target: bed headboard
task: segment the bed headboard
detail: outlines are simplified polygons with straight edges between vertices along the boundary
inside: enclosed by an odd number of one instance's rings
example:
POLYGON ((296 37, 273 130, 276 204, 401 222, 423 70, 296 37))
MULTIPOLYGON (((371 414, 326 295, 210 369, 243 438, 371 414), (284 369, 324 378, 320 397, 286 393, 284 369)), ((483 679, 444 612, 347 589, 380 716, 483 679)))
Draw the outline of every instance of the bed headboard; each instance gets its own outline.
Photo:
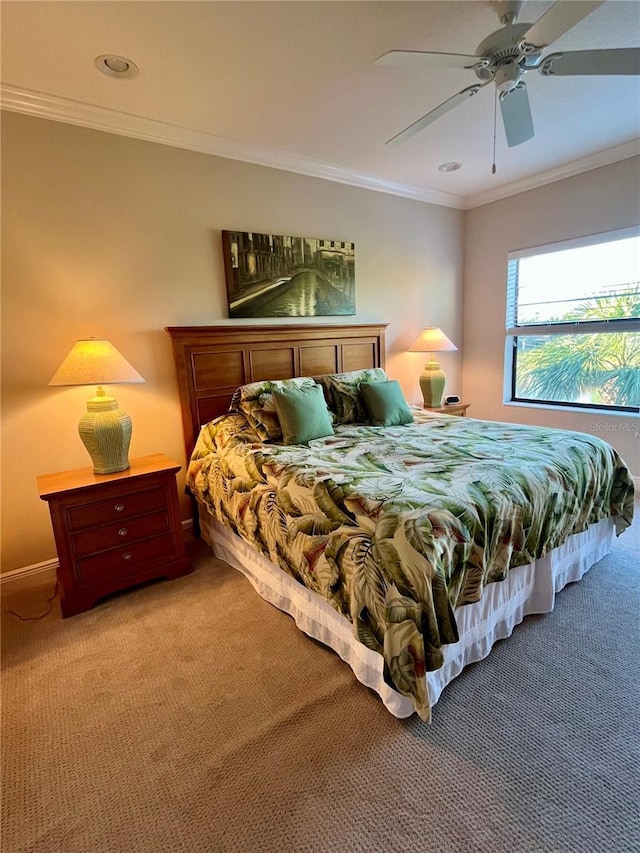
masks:
POLYGON ((171 335, 179 387, 186 456, 188 461, 196 441, 201 425, 226 412, 236 388, 246 383, 267 379, 283 379, 298 376, 316 376, 365 368, 385 366, 385 323, 351 325, 274 325, 268 326, 246 325, 167 327, 166 331, 171 335))

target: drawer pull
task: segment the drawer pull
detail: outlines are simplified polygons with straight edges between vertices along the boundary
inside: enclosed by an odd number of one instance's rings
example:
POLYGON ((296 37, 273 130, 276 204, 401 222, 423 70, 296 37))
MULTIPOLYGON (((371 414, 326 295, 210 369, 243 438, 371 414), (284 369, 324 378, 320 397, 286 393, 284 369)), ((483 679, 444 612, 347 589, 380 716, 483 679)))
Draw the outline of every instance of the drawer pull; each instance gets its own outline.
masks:
POLYGON ((116 512, 120 512, 124 511, 125 507, 124 504, 120 503, 117 503, 114 508, 116 512))
POLYGON ((131 559, 132 558, 132 554, 131 552, 127 552, 123 554, 122 559, 126 561, 131 559))
POLYGON ((125 527, 122 528, 118 530, 118 535, 122 536, 123 537, 127 535, 128 533, 128 529, 125 527))

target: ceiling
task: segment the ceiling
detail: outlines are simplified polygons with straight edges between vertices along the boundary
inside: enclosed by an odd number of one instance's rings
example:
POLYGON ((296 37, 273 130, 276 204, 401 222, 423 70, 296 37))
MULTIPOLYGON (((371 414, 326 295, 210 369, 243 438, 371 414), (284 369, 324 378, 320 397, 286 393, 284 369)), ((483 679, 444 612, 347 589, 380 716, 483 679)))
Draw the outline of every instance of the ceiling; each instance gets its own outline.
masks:
MULTIPOLYGON (((2 48, 2 106, 9 109, 313 175, 463 209, 640 153, 640 77, 545 77, 533 72, 526 76, 536 134, 533 140, 508 149, 498 114, 495 157, 496 173, 492 175, 495 89, 491 84, 401 146, 385 146, 385 141, 449 97, 477 81, 472 71, 453 68, 422 69, 375 66, 374 59, 392 48, 474 54, 479 42, 502 25, 489 0, 422 2, 305 2, 189 2, 64 2, 19 2, 3 0, 1 8, 2 48), (116 81, 98 72, 93 60, 106 52, 128 57, 140 67, 138 78, 116 81), (437 167, 447 161, 460 161, 462 169, 444 174, 437 167)), ((640 2, 608 0, 554 43, 551 51, 640 46, 640 2)), ((525 1, 518 22, 536 21, 553 3, 525 1)))

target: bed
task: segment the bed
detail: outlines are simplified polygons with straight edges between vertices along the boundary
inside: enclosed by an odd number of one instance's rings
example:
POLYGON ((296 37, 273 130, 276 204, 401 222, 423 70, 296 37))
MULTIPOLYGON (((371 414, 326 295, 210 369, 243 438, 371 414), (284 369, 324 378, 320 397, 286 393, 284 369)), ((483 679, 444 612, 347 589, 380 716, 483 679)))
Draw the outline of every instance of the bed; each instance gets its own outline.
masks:
POLYGON ((551 612, 556 593, 608 553, 613 538, 632 523, 634 483, 624 463, 605 441, 585 434, 438 415, 402 406, 389 418, 378 408, 378 396, 398 391, 385 374, 384 324, 315 325, 170 327, 178 378, 188 467, 187 480, 202 534, 218 556, 242 572, 261 596, 294 618, 301 630, 336 651, 362 683, 376 691, 387 708, 398 718, 416 713, 427 721, 443 689, 466 666, 487 656, 495 642, 508 636, 527 614, 551 612), (297 395, 330 412, 330 424, 301 445, 296 430, 287 433, 288 416, 282 406, 297 395))

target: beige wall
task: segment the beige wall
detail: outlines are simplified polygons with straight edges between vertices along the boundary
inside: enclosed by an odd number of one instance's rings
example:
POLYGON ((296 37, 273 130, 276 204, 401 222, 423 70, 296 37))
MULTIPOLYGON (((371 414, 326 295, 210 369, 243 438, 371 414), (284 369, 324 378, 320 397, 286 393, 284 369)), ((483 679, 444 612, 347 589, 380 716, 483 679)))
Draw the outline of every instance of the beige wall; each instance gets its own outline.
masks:
POLYGON ((463 390, 465 399, 471 402, 473 415, 479 418, 573 429, 605 438, 614 446, 627 462, 636 476, 640 475, 640 420, 633 416, 503 405, 506 298, 505 286, 508 251, 631 226, 640 223, 640 158, 633 158, 469 211, 465 215, 464 355, 463 390))
MULTIPOLYGON (((370 191, 62 124, 4 112, 2 120, 2 566, 3 572, 55 557, 47 507, 37 496, 36 475, 90 464, 76 431, 90 388, 47 388, 48 381, 76 339, 95 335, 109 339, 147 380, 145 385, 121 385, 111 389, 133 420, 132 457, 163 451, 184 464, 180 414, 170 344, 164 326, 227 322, 220 229, 239 229, 353 240, 356 244, 357 321, 388 321, 388 373, 400 380, 408 400, 421 399, 417 381, 424 357, 405 352, 424 325, 438 325, 459 345, 461 341, 463 213, 370 191)), ((460 390, 460 352, 441 355, 450 394, 460 390)))

